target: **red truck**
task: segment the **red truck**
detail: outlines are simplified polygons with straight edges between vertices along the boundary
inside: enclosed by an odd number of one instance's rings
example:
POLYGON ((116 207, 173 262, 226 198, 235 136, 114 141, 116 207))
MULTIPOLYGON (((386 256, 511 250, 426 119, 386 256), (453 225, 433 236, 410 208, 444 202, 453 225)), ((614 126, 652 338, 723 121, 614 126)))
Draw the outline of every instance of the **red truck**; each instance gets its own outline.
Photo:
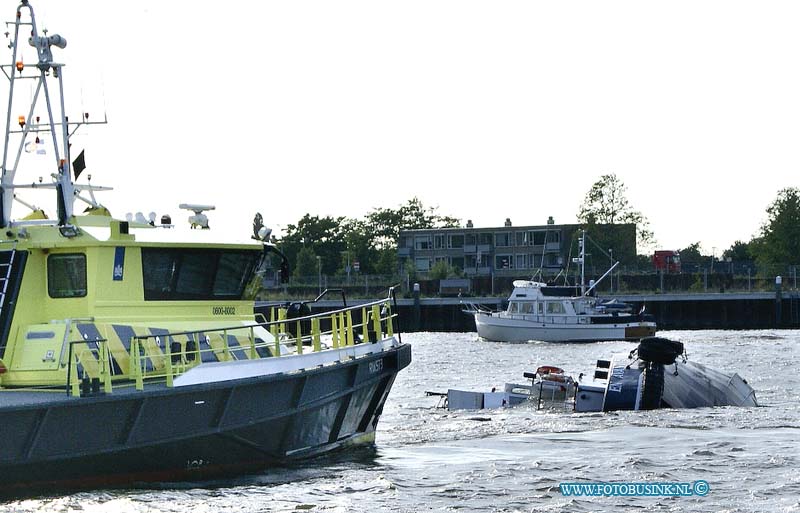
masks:
POLYGON ((678 251, 668 250, 656 250, 652 257, 654 268, 658 271, 662 271, 668 273, 681 273, 681 266, 680 255, 678 251))

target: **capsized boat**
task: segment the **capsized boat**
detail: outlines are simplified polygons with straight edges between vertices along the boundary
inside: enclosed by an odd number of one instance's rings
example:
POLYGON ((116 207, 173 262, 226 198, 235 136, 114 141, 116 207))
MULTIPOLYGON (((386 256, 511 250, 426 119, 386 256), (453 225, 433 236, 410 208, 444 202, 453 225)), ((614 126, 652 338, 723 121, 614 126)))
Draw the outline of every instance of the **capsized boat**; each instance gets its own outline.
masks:
POLYGON ((633 312, 631 306, 613 299, 605 300, 595 297, 594 292, 597 286, 620 262, 615 263, 598 281, 585 285, 584 251, 586 235, 585 231, 580 241, 581 255, 574 260, 581 265, 581 286, 556 286, 532 280, 515 280, 506 310, 494 311, 466 302, 464 312, 474 317, 478 335, 486 340, 506 342, 520 342, 532 340, 550 342, 587 342, 621 340, 637 341, 645 337, 654 336, 656 332, 656 324, 653 317, 643 311, 633 312))
POLYGON ((663 408, 691 408, 725 406, 758 407, 755 391, 737 374, 730 375, 688 360, 682 343, 661 337, 650 337, 642 340, 632 352, 614 355, 609 359, 598 359, 592 376, 580 375, 577 381, 566 375, 562 369, 550 366, 541 367, 534 373, 524 373, 531 381, 531 385, 507 384, 502 392, 483 392, 456 390, 452 389, 442 396, 446 399, 442 405, 452 410, 493 408, 532 404, 539 408, 572 410, 576 412, 593 412, 631 410, 647 410, 663 408))
POLYGON ((12 64, 1 67, 9 79, 9 98, 0 187, 0 432, 0 495, 11 496, 58 489, 120 486, 149 481, 194 480, 246 472, 358 444, 373 444, 378 420, 397 373, 411 362, 411 351, 396 329, 396 306, 392 291, 377 301, 318 315, 299 315, 303 308, 275 307, 269 319, 253 314, 261 264, 276 248, 264 242, 268 235, 257 217, 253 240, 217 241, 202 212, 212 206, 188 205, 194 230, 167 229, 144 220, 115 220, 93 194, 106 188, 78 182, 82 156, 71 163, 70 136, 89 120, 87 115, 67 119, 63 96, 64 67, 52 55, 67 45, 64 36, 39 32, 30 2, 22 0, 9 27, 12 64), (16 178, 31 145, 46 138, 56 164, 52 181, 16 178), (18 195, 30 188, 55 191, 58 218, 50 220, 41 208, 18 220, 12 217, 12 203, 29 204, 18 195), (23 109, 15 99, 15 87, 21 79, 32 84, 32 101, 23 109), (76 199, 89 204, 82 216, 75 213, 76 199), (11 111, 21 113, 12 123, 11 111))

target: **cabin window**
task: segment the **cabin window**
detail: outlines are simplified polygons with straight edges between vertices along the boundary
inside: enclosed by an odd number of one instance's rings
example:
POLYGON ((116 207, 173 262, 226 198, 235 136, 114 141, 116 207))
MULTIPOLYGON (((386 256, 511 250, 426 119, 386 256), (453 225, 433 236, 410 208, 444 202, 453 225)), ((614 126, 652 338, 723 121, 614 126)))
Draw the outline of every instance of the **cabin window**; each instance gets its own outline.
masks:
POLYGON ((52 254, 48 256, 47 266, 48 280, 48 293, 51 298, 64 298, 85 297, 87 294, 87 283, 86 258, 84 254, 52 254))
POLYGON ((247 251, 204 249, 142 248, 142 263, 145 300, 192 300, 241 299, 246 286, 252 278, 261 255, 260 251, 247 251))
POLYGON ((534 313, 534 303, 529 302, 527 303, 523 303, 523 313, 525 313, 529 314, 534 313))
POLYGON ((564 305, 560 302, 547 302, 546 306, 547 314, 561 314, 565 313, 564 305))

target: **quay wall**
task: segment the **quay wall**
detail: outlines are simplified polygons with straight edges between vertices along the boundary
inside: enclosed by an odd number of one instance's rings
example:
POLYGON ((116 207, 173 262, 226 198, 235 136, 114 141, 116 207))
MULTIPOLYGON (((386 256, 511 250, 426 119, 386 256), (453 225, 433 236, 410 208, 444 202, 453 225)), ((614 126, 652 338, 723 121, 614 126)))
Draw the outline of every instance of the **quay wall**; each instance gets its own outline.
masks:
MULTIPOLYGON (((745 293, 700 293, 604 296, 632 304, 637 312, 643 305, 646 312, 654 316, 660 330, 800 328, 800 293, 792 291, 780 294, 759 292, 745 293)), ((398 298, 399 321, 402 331, 463 332, 476 331, 472 316, 462 313, 465 305, 461 302, 468 302, 495 310, 506 307, 507 303, 504 298, 488 297, 472 297, 468 298, 398 298)), ((332 310, 343 307, 340 300, 326 300, 310 305, 313 312, 332 310)), ((351 300, 347 305, 354 305, 367 302, 363 300, 351 300)), ((264 312, 264 304, 257 302, 256 311, 264 312)))

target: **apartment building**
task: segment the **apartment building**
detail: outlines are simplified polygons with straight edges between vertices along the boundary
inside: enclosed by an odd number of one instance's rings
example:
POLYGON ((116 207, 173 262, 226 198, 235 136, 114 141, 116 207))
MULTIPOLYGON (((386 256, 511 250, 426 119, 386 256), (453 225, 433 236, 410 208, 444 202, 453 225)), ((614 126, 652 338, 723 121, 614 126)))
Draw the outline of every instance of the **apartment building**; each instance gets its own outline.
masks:
MULTIPOLYGON (((512 226, 511 220, 507 218, 503 227, 476 228, 470 220, 465 227, 406 230, 399 232, 398 256, 401 261, 411 259, 419 272, 427 272, 438 262, 442 261, 455 268, 462 270, 466 276, 505 275, 530 276, 541 268, 543 273, 549 275, 554 274, 565 268, 570 259, 577 256, 577 235, 582 226, 577 224, 556 225, 551 217, 545 225, 512 226)), ((636 235, 635 225, 631 224, 595 225, 586 231, 599 250, 592 251, 592 246, 587 243, 587 260, 596 259, 598 265, 609 266, 610 259, 628 261, 635 259, 636 235)))

